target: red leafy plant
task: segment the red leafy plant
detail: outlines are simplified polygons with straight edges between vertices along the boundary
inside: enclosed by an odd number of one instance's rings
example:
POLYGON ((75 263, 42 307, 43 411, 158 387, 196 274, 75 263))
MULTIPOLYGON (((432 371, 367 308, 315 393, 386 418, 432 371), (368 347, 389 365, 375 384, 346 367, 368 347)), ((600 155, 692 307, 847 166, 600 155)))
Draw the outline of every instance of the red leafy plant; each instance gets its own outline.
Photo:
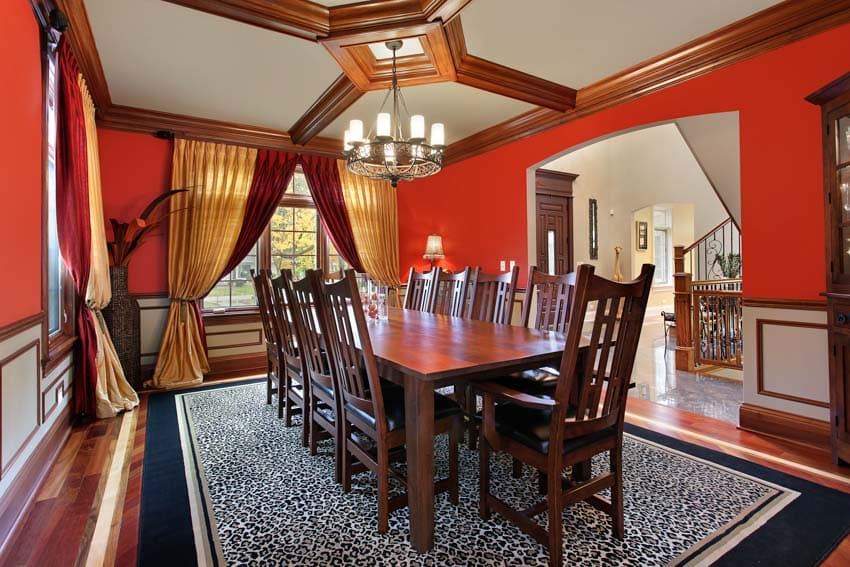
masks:
POLYGON ((187 192, 189 189, 172 189, 158 196, 150 202, 138 217, 129 222, 121 222, 114 218, 109 219, 113 234, 113 239, 107 242, 110 265, 115 266, 127 266, 132 255, 152 232, 161 226, 171 213, 178 211, 161 212, 161 205, 177 194, 187 192))

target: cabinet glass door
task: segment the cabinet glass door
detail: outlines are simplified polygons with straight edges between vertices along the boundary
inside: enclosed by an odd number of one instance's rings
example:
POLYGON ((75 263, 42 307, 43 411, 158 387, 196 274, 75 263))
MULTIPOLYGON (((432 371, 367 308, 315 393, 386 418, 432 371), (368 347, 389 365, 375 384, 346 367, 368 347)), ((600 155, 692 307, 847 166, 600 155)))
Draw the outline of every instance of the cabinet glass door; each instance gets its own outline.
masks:
POLYGON ((837 137, 837 165, 850 164, 850 116, 845 116, 839 119, 836 133, 837 137))
POLYGON ((846 280, 850 275, 850 114, 839 118, 836 122, 835 134, 836 152, 835 156, 836 176, 836 193, 833 197, 834 218, 838 221, 838 228, 839 248, 836 269, 840 269, 840 274, 834 274, 841 280, 846 280))

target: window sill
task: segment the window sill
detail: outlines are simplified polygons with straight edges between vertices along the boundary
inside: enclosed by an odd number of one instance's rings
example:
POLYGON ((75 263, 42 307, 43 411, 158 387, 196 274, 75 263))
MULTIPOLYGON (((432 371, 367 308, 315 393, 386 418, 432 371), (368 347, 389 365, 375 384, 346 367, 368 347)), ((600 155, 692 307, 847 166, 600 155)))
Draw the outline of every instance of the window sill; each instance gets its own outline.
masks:
POLYGON ((48 340, 48 346, 46 356, 42 362, 43 374, 46 375, 56 367, 72 350, 77 340, 77 336, 62 335, 58 335, 48 340))
POLYGON ((222 325, 240 323, 247 323, 260 321, 260 316, 259 309, 255 307, 242 310, 234 310, 217 313, 210 311, 203 311, 202 316, 205 324, 214 325, 222 325))

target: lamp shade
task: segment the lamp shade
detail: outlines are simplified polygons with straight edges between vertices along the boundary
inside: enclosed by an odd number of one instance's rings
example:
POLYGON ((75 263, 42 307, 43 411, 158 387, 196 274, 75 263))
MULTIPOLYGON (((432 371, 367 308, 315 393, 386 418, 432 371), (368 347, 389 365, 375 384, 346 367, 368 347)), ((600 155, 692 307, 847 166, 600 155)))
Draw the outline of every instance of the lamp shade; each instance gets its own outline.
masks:
POLYGON ((445 257, 443 249, 442 238, 439 234, 430 234, 427 238, 425 251, 422 258, 431 260, 436 259, 441 259, 445 257))

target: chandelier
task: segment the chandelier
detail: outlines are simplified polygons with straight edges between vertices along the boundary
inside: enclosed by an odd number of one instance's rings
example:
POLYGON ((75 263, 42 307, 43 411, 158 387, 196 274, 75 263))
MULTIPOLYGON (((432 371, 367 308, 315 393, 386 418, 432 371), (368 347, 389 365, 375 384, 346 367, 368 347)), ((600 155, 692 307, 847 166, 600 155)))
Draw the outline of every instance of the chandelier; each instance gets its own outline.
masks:
POLYGON ((445 141, 444 127, 442 123, 431 124, 431 136, 429 145, 425 137, 425 120, 423 115, 410 115, 398 84, 396 61, 396 52, 404 43, 400 40, 386 42, 386 47, 392 51, 392 84, 379 109, 373 138, 371 130, 364 138, 362 120, 351 120, 349 126, 344 135, 344 151, 349 171, 357 175, 375 179, 388 180, 396 188, 399 180, 411 180, 436 174, 442 167, 443 153, 445 141), (402 129, 402 121, 405 117, 410 121, 410 136, 405 139, 402 129), (392 113, 383 111, 392 94, 392 113))

